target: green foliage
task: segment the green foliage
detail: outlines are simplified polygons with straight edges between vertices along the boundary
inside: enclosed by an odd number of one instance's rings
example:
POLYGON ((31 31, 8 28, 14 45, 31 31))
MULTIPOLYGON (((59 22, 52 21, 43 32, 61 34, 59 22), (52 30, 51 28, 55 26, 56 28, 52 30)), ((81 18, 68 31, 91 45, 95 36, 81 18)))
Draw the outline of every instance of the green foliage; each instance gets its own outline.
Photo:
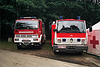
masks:
POLYGON ((81 16, 81 19, 85 20, 93 24, 98 23, 96 22, 100 21, 100 5, 98 5, 94 4, 89 1, 86 1, 86 2, 83 0, 84 1, 76 0, 15 0, 17 1, 13 0, 1 0, 0 3, 0 10, 1 16, 0 14, 1 18, 0 16, 1 24, 3 25, 2 27, 4 30, 4 25, 6 25, 12 27, 12 24, 14 24, 14 21, 18 18, 22 16, 22 17, 25 16, 35 16, 39 18, 42 18, 46 25, 46 31, 49 32, 48 30, 49 28, 48 29, 49 25, 48 27, 50 21, 53 21, 59 19, 59 16, 63 16, 65 18, 72 18, 76 19, 78 17, 76 16, 81 16))
POLYGON ((0 49, 9 50, 17 50, 16 45, 15 46, 13 42, 1 41, 0 44, 0 49))

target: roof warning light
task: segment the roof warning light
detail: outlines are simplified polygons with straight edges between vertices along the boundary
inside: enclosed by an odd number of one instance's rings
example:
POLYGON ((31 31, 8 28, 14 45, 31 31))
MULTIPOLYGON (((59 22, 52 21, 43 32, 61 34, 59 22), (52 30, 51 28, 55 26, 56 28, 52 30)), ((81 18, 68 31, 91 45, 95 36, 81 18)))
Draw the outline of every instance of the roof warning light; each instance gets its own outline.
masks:
POLYGON ((80 20, 80 16, 78 16, 77 19, 80 20))
POLYGON ((63 16, 60 16, 60 19, 63 19, 63 16))

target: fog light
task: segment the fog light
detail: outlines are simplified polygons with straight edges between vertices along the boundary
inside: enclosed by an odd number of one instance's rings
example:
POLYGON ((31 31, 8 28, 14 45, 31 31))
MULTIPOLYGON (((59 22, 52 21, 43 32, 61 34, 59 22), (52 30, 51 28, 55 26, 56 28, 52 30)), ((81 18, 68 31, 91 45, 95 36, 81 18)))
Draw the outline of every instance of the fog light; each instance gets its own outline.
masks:
POLYGON ((35 45, 33 43, 30 45, 35 45))
POLYGON ((56 52, 59 52, 59 50, 56 50, 56 52))

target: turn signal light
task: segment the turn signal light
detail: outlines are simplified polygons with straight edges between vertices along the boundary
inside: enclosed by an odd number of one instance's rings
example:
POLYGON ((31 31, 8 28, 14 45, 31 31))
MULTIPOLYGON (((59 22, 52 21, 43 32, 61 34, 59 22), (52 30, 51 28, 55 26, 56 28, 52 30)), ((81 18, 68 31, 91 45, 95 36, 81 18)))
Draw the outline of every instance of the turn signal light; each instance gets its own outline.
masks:
POLYGON ((85 41, 85 39, 82 39, 82 41, 85 41))
POLYGON ((86 43, 85 42, 85 39, 82 39, 82 44, 86 43))
POLYGON ((57 39, 58 43, 61 43, 61 39, 57 39))

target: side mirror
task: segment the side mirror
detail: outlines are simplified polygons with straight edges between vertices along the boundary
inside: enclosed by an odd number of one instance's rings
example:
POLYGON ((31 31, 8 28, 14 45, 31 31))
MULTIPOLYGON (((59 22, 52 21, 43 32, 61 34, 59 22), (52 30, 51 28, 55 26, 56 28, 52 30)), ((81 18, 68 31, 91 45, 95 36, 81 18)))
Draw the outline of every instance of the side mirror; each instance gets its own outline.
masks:
POLYGON ((58 29, 53 29, 54 32, 58 31, 56 30, 58 29))
POLYGON ((92 32, 92 26, 90 26, 89 31, 92 32))

